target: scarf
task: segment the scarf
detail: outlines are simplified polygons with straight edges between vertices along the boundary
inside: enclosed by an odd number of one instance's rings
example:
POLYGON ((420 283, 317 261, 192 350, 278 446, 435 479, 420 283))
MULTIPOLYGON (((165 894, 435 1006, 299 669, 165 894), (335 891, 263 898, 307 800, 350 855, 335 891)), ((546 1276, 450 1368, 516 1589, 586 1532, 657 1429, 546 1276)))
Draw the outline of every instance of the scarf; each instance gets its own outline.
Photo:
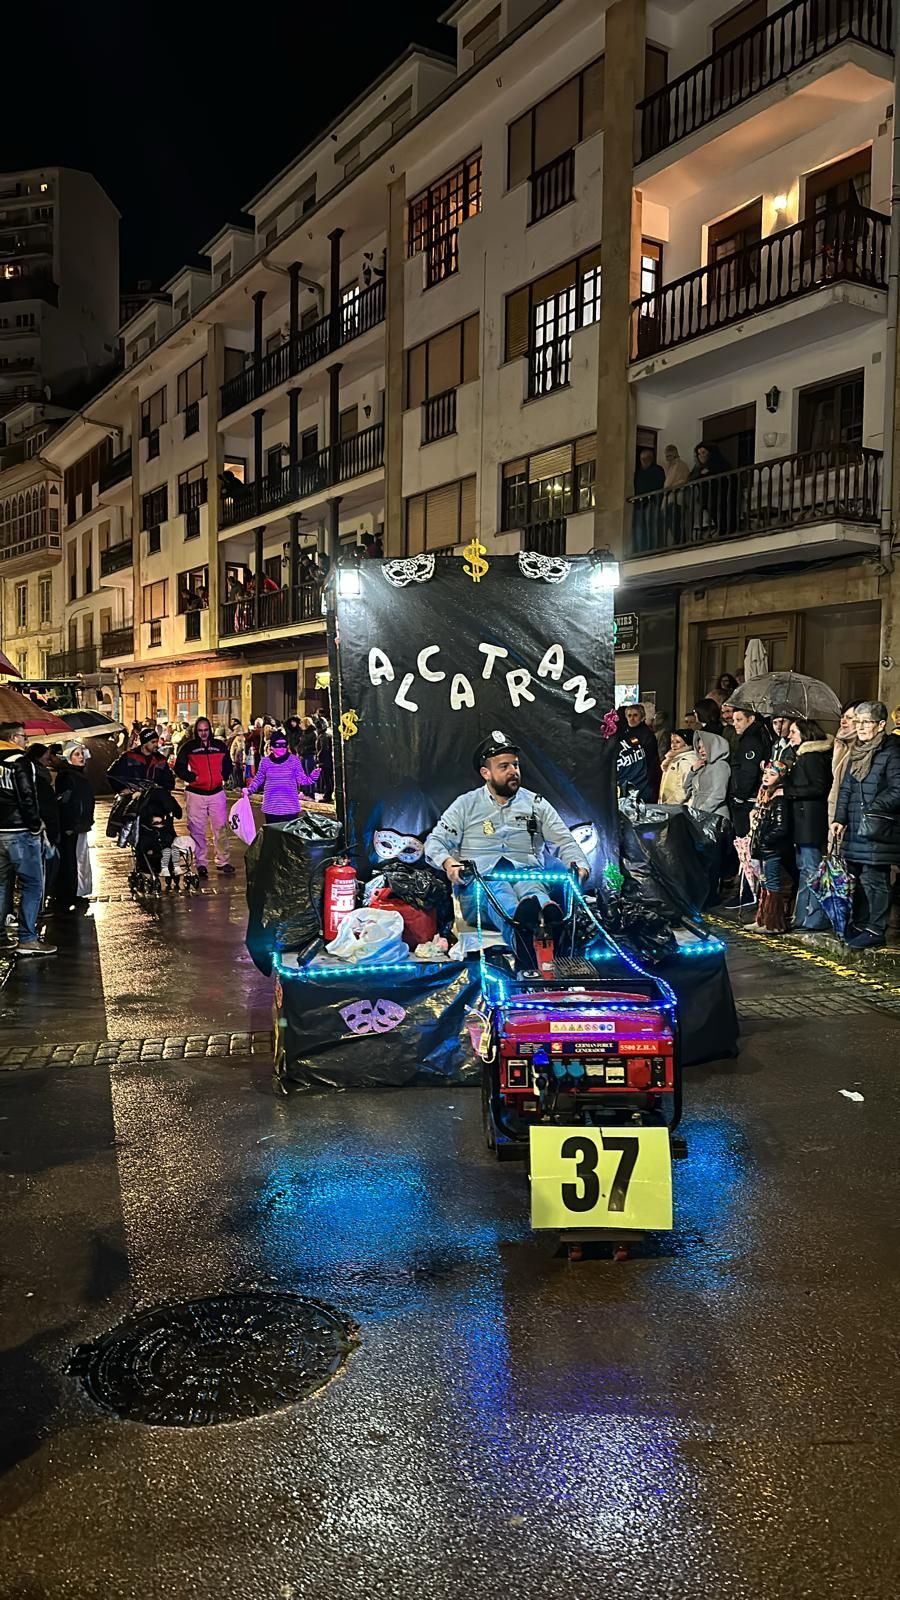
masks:
POLYGON ((862 783, 869 775, 876 755, 885 742, 886 735, 883 731, 870 741, 862 742, 857 739, 849 746, 848 759, 852 776, 862 783))

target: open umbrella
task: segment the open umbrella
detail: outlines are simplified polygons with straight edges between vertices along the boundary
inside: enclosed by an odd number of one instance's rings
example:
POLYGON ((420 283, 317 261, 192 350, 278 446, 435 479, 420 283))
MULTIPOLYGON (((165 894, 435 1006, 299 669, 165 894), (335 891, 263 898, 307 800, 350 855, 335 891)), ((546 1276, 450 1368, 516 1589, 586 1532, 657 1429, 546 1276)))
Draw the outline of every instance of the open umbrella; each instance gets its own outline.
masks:
POLYGON ((761 676, 749 679, 737 689, 730 698, 730 704, 737 709, 752 709, 764 715, 771 715, 780 707, 785 707, 805 718, 839 721, 841 713, 840 701, 829 686, 820 680, 790 670, 769 672, 761 676))
POLYGON ((115 736, 126 730, 123 724, 98 711, 79 709, 81 710, 60 712, 60 718, 83 739, 106 736, 115 736))
POLYGON ((0 722, 23 724, 27 739, 40 739, 46 736, 52 736, 56 739, 69 737, 71 733, 69 726, 56 715, 32 701, 28 696, 5 686, 0 686, 0 722))

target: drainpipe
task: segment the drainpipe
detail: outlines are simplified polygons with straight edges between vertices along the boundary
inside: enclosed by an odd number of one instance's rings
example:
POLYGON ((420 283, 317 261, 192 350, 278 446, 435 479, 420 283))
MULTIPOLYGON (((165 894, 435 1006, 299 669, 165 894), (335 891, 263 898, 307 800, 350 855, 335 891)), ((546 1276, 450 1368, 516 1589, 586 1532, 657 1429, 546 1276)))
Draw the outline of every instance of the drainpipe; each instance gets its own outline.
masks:
POLYGON ((884 571, 889 575, 893 570, 893 488, 895 445, 897 362, 898 302, 900 295, 900 113, 900 5, 895 5, 893 26, 894 74, 891 195, 888 281, 886 357, 882 472, 881 489, 880 560, 884 571))

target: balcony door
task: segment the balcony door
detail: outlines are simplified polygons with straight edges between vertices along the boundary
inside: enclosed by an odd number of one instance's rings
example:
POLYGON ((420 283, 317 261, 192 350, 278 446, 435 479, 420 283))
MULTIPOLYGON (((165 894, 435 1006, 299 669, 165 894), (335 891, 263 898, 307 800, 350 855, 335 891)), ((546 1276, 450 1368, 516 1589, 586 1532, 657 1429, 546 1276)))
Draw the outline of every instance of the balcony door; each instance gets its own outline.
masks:
POLYGON ((709 299, 708 304, 711 326, 755 308, 757 304, 760 263, 760 245, 762 234, 762 199, 758 198, 737 212, 709 225, 708 232, 709 299))
POLYGON ((702 442, 716 448, 724 464, 719 470, 739 468, 752 464, 755 458, 756 420, 756 407, 754 403, 705 418, 702 423, 702 442))
POLYGON ((698 625, 697 675, 694 687, 694 700, 705 695, 723 673, 727 672, 734 676, 742 673, 747 645, 751 639, 760 638, 767 652, 770 671, 787 670, 798 667, 799 618, 797 613, 756 617, 747 617, 698 625))
POLYGON ((712 115, 718 115, 731 106, 740 103, 761 86, 767 63, 762 26, 766 19, 768 10, 767 0, 749 0, 720 21, 712 30, 712 59, 709 65, 709 88, 712 115))
POLYGON ((862 249, 865 232, 862 213, 871 205, 871 145, 810 174, 806 178, 804 215, 809 224, 808 248, 812 251, 819 276, 824 279, 831 275, 830 268, 841 266, 845 252, 857 253, 862 249))

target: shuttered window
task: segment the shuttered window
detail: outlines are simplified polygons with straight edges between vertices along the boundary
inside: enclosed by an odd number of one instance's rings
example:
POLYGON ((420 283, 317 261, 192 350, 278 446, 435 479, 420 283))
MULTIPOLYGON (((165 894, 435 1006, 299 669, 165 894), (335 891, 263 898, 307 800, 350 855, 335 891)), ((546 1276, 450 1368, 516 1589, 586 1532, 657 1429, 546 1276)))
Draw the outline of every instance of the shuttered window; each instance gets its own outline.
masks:
POLYGON ((596 434, 591 434, 509 462, 503 466, 501 481, 501 525, 504 530, 527 528, 575 513, 593 509, 596 465, 596 434))
POLYGON ((142 592, 143 608, 143 621, 147 623, 163 619, 167 614, 166 606, 167 586, 167 580, 163 579, 157 582, 143 586, 142 592))
POLYGON ((475 531, 476 479, 473 475, 468 478, 435 488, 408 499, 406 505, 407 555, 449 548, 472 537, 475 531))
POLYGON ((479 367, 479 314, 472 316, 435 335, 407 352, 407 406, 411 408, 421 405, 424 401, 478 377, 479 367))
POLYGON ((600 248, 596 247, 578 258, 552 270, 507 296, 505 309, 506 325, 505 359, 509 360, 524 355, 536 345, 532 335, 538 323, 542 329, 548 318, 546 308, 550 302, 557 302, 549 318, 555 323, 560 321, 560 310, 564 311, 567 326, 558 328, 561 334, 597 321, 600 309, 600 248))
POLYGON ((591 63, 578 74, 555 90, 508 126, 508 187, 514 187, 573 148, 585 139, 601 130, 603 122, 604 82, 604 61, 602 57, 591 63))
POLYGON ((142 496, 142 515, 141 526, 144 530, 157 526, 168 519, 168 489, 166 483, 157 489, 142 496))

